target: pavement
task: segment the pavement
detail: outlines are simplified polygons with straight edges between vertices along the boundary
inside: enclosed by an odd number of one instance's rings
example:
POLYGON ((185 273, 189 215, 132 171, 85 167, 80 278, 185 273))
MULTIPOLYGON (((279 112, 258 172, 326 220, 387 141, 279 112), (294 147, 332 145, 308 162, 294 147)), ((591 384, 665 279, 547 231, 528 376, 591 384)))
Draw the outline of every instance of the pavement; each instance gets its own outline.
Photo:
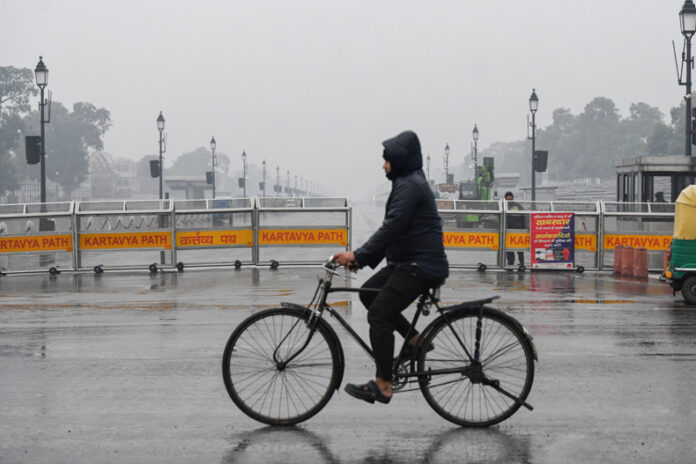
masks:
MULTIPOLYGON (((539 355, 533 388, 528 400, 535 410, 521 409, 505 422, 487 429, 464 429, 450 424, 430 409, 419 391, 399 393, 389 405, 371 405, 356 400, 339 390, 321 413, 296 427, 270 428, 243 415, 227 396, 221 376, 221 355, 230 332, 249 314, 285 301, 307 303, 312 296, 320 270, 312 267, 282 267, 278 270, 248 267, 187 270, 183 273, 107 272, 103 274, 17 275, 0 279, 0 463, 187 463, 194 462, 375 463, 448 462, 513 463, 694 463, 696 448, 696 311, 653 276, 645 281, 615 278, 608 273, 454 271, 441 292, 445 304, 500 294, 495 306, 517 317, 533 335, 539 355)), ((344 382, 363 382, 374 374, 371 361, 340 327, 332 323, 343 343, 347 363, 344 382)), ((365 312, 355 294, 334 294, 331 300, 362 337, 368 338, 365 312)), ((360 285, 371 273, 363 271, 340 285, 360 285)))

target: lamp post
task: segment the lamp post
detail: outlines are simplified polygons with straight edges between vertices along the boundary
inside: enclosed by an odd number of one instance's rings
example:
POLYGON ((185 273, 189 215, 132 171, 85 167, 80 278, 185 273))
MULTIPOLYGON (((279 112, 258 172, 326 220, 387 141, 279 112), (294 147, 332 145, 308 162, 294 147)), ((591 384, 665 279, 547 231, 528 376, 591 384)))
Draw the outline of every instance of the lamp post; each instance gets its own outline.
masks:
POLYGON ((281 196, 281 188, 280 179, 279 166, 277 166, 276 169, 276 190, 277 196, 281 196))
POLYGON ((242 155, 243 165, 243 183, 242 181, 243 189, 243 198, 246 198, 246 178, 247 166, 246 162, 247 158, 245 151, 244 150, 242 155))
POLYGON ((473 150, 472 156, 474 161, 474 179, 476 179, 477 175, 477 142, 479 137, 479 133, 476 123, 472 132, 472 136, 474 141, 473 150))
POLYGON ((531 138, 532 144, 532 169, 531 173, 532 201, 535 201, 535 126, 535 114, 538 109, 538 98, 535 92, 534 88, 529 100, 529 105, 530 111, 532 115, 532 121, 530 125, 532 132, 531 138))
POLYGON ((429 154, 426 159, 427 165, 427 179, 429 185, 430 183, 430 163, 431 159, 429 154))
POLYGON ((447 142, 445 149, 445 157, 444 161, 445 173, 445 183, 448 183, 449 181, 448 161, 449 157, 450 148, 447 142))
POLYGON ((162 200, 163 198, 163 151, 164 153, 163 144, 163 132, 165 125, 165 120, 162 114, 161 110, 157 120, 157 128, 159 132, 159 199, 162 200))
POLYGON ((267 196, 266 195, 266 162, 265 158, 262 162, 262 174, 263 182, 262 184, 263 188, 263 197, 267 196))
POLYGON ((212 194, 213 200, 216 196, 216 183, 215 179, 216 161, 215 154, 216 146, 216 142, 214 136, 213 136, 210 141, 210 146, 212 153, 212 194))
POLYGON ((686 156, 692 156, 692 139, 693 133, 692 120, 691 83, 691 69, 694 61, 691 52, 691 40, 696 30, 696 7, 692 0, 685 0, 683 7, 679 13, 681 30, 682 35, 685 37, 686 45, 686 83, 679 82, 682 85, 686 85, 686 109, 685 132, 686 137, 685 144, 685 152, 686 156))
POLYGON ((46 152, 45 147, 45 123, 47 122, 45 118, 45 107, 47 102, 44 97, 44 90, 48 83, 48 77, 49 71, 42 59, 41 55, 39 61, 35 69, 35 77, 37 85, 40 89, 40 134, 41 140, 40 163, 40 178, 41 183, 40 188, 40 203, 46 203, 46 179, 45 156, 46 152))

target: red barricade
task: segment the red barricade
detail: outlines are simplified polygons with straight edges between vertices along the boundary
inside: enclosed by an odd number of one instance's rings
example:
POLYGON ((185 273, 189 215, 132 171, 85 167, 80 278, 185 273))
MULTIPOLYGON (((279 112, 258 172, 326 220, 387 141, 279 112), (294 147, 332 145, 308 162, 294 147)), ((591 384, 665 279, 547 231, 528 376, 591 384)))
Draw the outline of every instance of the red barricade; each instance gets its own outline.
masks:
POLYGON ((622 252, 623 246, 619 245, 614 248, 614 274, 619 275, 622 273, 621 264, 622 252))
POLYGON ((647 248, 640 248, 636 248, 634 252, 633 276, 639 278, 648 278, 648 265, 647 248))
POLYGON ((633 274, 634 255, 634 251, 633 247, 623 247, 621 255, 622 255, 621 262, 621 274, 625 276, 632 276, 633 274))

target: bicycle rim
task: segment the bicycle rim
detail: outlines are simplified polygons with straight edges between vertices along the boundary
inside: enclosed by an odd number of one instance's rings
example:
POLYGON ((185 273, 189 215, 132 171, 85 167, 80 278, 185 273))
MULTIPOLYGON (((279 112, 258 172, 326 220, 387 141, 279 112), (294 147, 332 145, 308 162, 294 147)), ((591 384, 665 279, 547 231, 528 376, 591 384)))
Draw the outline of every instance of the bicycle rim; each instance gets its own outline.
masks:
POLYGON ((263 311, 245 320, 230 336, 223 355, 223 375, 226 388, 232 400, 246 414, 256 420, 273 425, 291 425, 308 419, 320 411, 333 395, 338 370, 339 356, 331 338, 319 325, 305 348, 283 368, 279 368, 274 359, 274 353, 280 361, 286 360, 304 345, 309 335, 309 329, 305 322, 309 313, 283 308, 276 308, 263 311))
MULTIPOLYGON (((439 375, 423 375, 419 380, 422 393, 433 409, 445 419, 462 426, 485 427, 501 422, 518 410, 521 404, 491 386, 478 381, 471 375, 459 372, 439 375)), ((534 365, 533 356, 525 335, 515 324, 509 316, 486 308, 481 319, 480 360, 482 373, 487 379, 498 382, 500 388, 522 401, 526 399, 531 389, 534 375, 534 365)), ((473 309, 447 315, 451 323, 451 328, 443 318, 429 333, 422 346, 434 345, 434 350, 427 352, 421 349, 418 362, 418 372, 432 372, 441 369, 459 369, 470 368, 471 364, 461 344, 474 356, 479 310, 473 309)))

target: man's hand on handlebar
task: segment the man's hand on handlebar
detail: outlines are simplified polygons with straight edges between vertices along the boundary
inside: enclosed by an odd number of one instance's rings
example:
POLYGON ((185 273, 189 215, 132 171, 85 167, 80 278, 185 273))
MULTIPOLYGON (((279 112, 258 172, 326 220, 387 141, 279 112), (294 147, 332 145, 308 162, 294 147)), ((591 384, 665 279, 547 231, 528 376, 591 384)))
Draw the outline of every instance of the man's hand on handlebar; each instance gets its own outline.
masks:
POLYGON ((357 272, 360 267, 356 260, 353 252, 340 252, 332 257, 332 262, 337 262, 348 269, 353 272, 357 272))

